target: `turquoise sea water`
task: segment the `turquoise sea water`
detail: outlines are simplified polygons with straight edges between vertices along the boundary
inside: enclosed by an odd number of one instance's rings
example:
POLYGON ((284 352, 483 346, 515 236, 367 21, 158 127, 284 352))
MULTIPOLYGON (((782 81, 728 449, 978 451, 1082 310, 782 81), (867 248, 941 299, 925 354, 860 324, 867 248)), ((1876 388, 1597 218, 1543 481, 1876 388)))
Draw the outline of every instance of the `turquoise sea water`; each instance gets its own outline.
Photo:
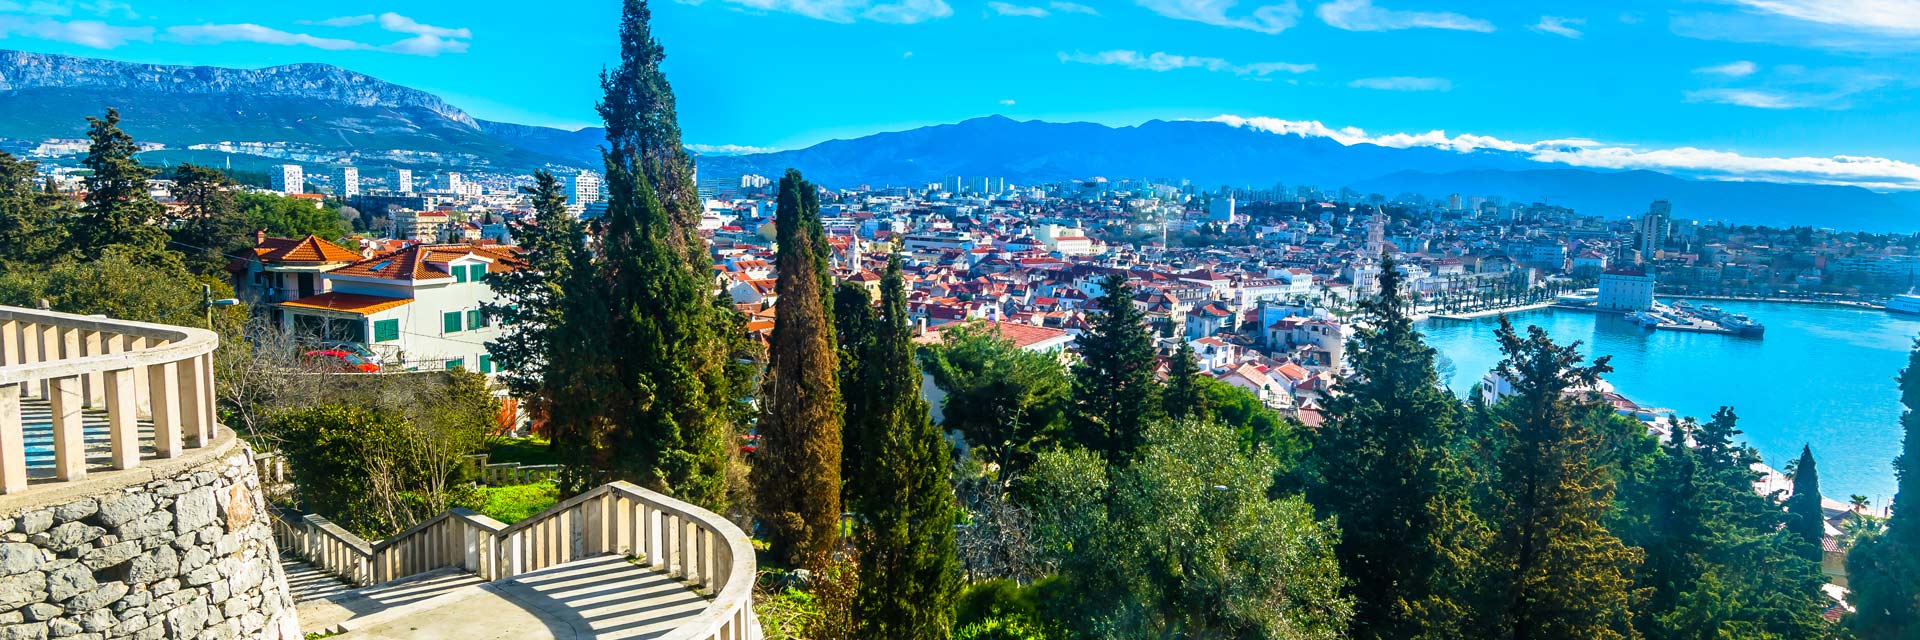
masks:
MULTIPOLYGON (((1882 311, 1806 304, 1700 301, 1745 314, 1767 325, 1764 339, 1641 329, 1616 315, 1546 309, 1509 316, 1516 326, 1542 325, 1557 342, 1583 341, 1582 352, 1592 357, 1611 354, 1614 372, 1606 376, 1619 392, 1643 406, 1666 408, 1705 421, 1721 404, 1734 406, 1746 438, 1775 469, 1799 454, 1803 442, 1812 446, 1819 468, 1822 493, 1844 502, 1852 494, 1867 495, 1877 507, 1889 501, 1896 485, 1890 463, 1901 445, 1900 406, 1895 378, 1904 366, 1914 337, 1920 334, 1920 318, 1892 315, 1882 311)), ((1429 342, 1449 358, 1455 368, 1448 386, 1462 396, 1501 359, 1494 336, 1497 321, 1492 317, 1467 321, 1433 319, 1420 324, 1429 342)))

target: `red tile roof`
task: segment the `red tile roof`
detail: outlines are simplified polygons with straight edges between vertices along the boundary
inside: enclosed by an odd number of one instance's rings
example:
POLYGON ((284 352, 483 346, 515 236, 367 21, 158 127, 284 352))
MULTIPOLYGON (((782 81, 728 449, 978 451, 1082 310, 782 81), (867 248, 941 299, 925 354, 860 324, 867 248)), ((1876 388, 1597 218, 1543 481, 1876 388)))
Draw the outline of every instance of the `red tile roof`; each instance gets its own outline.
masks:
POLYGON ((310 234, 300 239, 276 238, 264 238, 254 250, 261 262, 275 263, 290 262, 318 263, 351 262, 362 260, 363 256, 358 253, 310 234))
POLYGON ((413 299, 334 292, 328 292, 291 301, 279 303, 280 306, 346 312, 361 315, 365 315, 409 304, 413 299))
POLYGON ((490 273, 513 272, 525 263, 507 251, 493 248, 454 244, 450 245, 414 245, 357 262, 331 272, 335 275, 401 280, 426 280, 450 278, 454 277, 440 265, 467 255, 473 255, 492 260, 488 269, 490 273))

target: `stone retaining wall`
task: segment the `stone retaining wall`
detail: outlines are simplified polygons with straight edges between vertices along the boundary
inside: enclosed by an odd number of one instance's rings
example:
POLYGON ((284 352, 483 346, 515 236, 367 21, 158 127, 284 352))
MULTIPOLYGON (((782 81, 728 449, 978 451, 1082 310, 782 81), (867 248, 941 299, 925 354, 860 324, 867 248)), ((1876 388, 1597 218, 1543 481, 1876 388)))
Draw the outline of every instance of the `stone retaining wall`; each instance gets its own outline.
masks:
POLYGON ((152 467, 150 473, 116 472, 85 480, 82 486, 50 488, 48 496, 35 499, 40 486, 0 504, 0 612, 0 639, 247 639, 300 640, 298 625, 274 544, 270 521, 249 448, 229 434, 219 443, 152 467))

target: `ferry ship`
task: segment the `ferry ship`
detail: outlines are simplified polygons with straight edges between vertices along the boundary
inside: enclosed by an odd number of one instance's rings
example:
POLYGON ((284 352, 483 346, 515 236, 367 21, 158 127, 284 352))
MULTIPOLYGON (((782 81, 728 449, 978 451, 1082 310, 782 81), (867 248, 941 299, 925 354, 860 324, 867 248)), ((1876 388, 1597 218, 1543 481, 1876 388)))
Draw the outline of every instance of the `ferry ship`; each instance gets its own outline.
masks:
POLYGON ((1908 314, 1920 314, 1920 294, 1908 293, 1897 295, 1888 300, 1884 307, 1887 311, 1908 314))
POLYGON ((1764 334, 1764 325, 1753 320, 1743 314, 1731 313, 1714 306, 1704 306, 1697 309, 1696 313, 1700 316, 1721 326, 1739 335, 1752 336, 1760 336, 1764 334))

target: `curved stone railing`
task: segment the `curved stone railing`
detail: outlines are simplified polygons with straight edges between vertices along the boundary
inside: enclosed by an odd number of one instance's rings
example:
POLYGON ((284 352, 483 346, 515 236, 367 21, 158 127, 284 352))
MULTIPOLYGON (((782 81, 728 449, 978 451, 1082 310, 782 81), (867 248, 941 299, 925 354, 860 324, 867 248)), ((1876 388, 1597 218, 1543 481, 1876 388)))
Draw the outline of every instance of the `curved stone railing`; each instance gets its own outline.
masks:
POLYGON ((276 514, 275 529, 282 549, 305 558, 318 568, 362 587, 441 568, 461 568, 491 582, 568 562, 606 554, 626 555, 680 579, 712 597, 704 611, 680 624, 666 640, 759 639, 760 628, 751 606, 751 594, 757 567, 748 537, 737 526, 712 512, 626 482, 614 482, 580 494, 511 526, 458 507, 377 543, 369 543, 318 516, 283 511, 276 514))
POLYGON ((30 481, 22 411, 23 400, 49 405, 51 412, 53 483, 82 479, 89 472, 82 413, 87 409, 104 410, 112 469, 132 469, 141 463, 140 421, 151 421, 155 456, 175 458, 186 448, 204 447, 218 438, 211 353, 219 346, 218 335, 208 330, 0 306, 0 493, 13 494, 29 490, 30 481))

